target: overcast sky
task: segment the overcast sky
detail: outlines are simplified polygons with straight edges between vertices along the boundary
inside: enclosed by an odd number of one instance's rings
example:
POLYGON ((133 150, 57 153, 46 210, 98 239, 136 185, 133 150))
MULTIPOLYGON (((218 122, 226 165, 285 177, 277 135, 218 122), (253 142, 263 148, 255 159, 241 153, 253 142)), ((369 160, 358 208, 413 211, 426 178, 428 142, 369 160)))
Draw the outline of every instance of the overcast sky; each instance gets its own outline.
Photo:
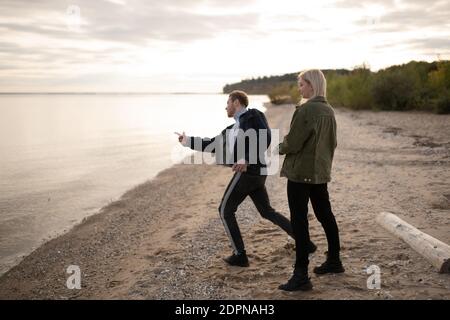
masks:
POLYGON ((295 72, 308 68, 350 68, 366 62, 373 70, 413 60, 450 59, 450 0, 437 1, 421 0, 291 0, 202 0, 108 0, 38 0, 34 1, 16 0, 0 0, 0 92, 37 91, 91 91, 220 92, 224 84, 252 77, 295 72))

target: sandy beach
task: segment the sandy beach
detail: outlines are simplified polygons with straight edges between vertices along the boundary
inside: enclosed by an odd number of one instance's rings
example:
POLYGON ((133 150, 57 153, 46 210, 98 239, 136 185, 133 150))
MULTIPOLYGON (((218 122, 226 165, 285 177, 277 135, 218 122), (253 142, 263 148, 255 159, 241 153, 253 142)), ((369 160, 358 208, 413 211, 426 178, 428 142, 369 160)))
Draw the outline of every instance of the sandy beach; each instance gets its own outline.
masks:
MULTIPOLYGON (((314 291, 287 293, 276 288, 290 277, 294 260, 293 242, 284 232, 260 217, 250 199, 245 200, 237 214, 250 262, 250 268, 228 267, 221 259, 231 253, 229 242, 218 214, 218 207, 224 190, 232 174, 230 168, 206 165, 176 165, 162 172, 154 179, 129 190, 122 197, 85 220, 67 233, 44 244, 0 278, 0 299, 450 299, 450 275, 438 273, 432 265, 403 242, 390 234, 374 221, 380 211, 390 211, 425 232, 450 245, 450 115, 412 113, 336 110, 338 129, 338 145, 329 189, 333 208, 340 229, 342 244, 342 259, 346 270, 345 274, 318 276, 311 273, 314 291), (79 265, 82 275, 82 290, 70 290, 65 286, 69 275, 66 271, 69 265, 79 265), (377 264, 381 270, 381 290, 368 290, 366 267, 377 264)), ((275 175, 267 178, 267 186, 273 207, 289 217, 286 193, 286 180, 275 175)), ((293 109, 292 105, 268 106, 266 114, 272 128, 280 128, 282 136, 287 133, 293 109)), ((310 210, 310 235, 319 248, 311 258, 310 269, 323 261, 326 244, 325 233, 310 210)))

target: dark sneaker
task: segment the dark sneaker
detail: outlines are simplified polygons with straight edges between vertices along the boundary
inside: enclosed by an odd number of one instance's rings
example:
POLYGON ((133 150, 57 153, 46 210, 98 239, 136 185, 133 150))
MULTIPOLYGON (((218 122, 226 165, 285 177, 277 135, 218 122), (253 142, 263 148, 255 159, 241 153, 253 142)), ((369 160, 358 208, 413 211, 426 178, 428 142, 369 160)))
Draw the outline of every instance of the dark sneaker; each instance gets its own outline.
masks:
POLYGON ((222 259, 230 265, 232 266, 247 267, 249 266, 249 262, 246 254, 244 253, 240 254, 233 254, 229 257, 222 259))
POLYGON ((312 290, 313 286, 307 274, 297 275, 299 274, 294 274, 288 281, 286 284, 283 284, 278 287, 280 290, 289 291, 308 291, 312 290))
POLYGON ((345 270, 339 258, 335 259, 331 259, 327 257, 327 259, 323 264, 319 266, 314 268, 313 272, 317 274, 337 273, 341 273, 345 272, 345 270))

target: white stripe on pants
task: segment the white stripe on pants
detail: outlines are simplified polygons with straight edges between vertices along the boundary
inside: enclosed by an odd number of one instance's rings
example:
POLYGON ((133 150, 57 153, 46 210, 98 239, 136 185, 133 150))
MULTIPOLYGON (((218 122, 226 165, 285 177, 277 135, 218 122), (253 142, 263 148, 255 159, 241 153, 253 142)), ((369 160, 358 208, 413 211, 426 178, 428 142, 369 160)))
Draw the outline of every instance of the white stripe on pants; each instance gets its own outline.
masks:
POLYGON ((232 237, 228 226, 224 218, 224 213, 226 205, 227 202, 232 192, 240 178, 242 173, 241 172, 237 172, 230 183, 229 187, 224 196, 220 207, 220 216, 223 224, 230 240, 232 246, 235 253, 236 254, 238 253, 237 250, 236 244, 234 242, 232 237))

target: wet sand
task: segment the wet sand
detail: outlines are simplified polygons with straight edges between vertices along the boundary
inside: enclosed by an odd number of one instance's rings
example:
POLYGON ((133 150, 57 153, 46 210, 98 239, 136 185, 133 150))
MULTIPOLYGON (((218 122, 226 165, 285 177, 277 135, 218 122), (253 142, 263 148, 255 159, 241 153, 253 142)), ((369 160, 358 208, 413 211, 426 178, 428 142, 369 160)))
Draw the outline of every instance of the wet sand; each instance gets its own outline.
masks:
MULTIPOLYGON (((177 165, 160 173, 156 178, 136 187, 65 234, 46 243, 0 278, 0 299, 450 299, 450 275, 437 273, 434 267, 406 244, 393 236, 376 224, 375 218, 380 211, 390 211, 427 233, 450 245, 450 116, 418 113, 351 111, 337 108, 338 144, 333 170, 333 180, 329 185, 332 207, 339 225, 342 244, 342 259, 346 269, 345 274, 318 276, 311 273, 314 291, 286 293, 276 288, 290 277, 294 260, 293 243, 283 231, 260 217, 251 201, 247 199, 238 210, 237 215, 250 260, 250 268, 228 267, 221 259, 232 252, 217 210, 224 190, 232 174, 231 169, 219 166, 199 165, 177 165), (67 268, 71 265, 79 265, 82 274, 80 291, 66 288, 67 268), (368 290, 366 267, 377 264, 381 270, 381 289, 368 290)), ((268 177, 267 186, 273 207, 287 216, 286 180, 276 175, 268 177)), ((292 105, 270 106, 266 113, 272 128, 280 128, 282 137, 287 132, 293 110, 292 105)), ((326 244, 324 232, 310 209, 310 233, 319 250, 311 257, 310 269, 323 261, 326 244)))

